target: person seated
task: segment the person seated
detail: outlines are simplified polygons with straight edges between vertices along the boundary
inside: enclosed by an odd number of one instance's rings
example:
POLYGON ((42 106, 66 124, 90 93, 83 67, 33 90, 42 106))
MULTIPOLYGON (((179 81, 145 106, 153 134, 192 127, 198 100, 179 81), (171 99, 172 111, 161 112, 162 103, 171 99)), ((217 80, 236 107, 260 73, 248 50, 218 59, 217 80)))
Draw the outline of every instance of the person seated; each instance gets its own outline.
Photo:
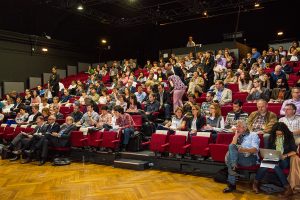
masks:
POLYGON ((61 113, 60 112, 60 108, 57 106, 53 106, 51 110, 50 108, 50 113, 56 117, 56 119, 64 119, 64 115, 61 113))
POLYGON ((282 56, 283 55, 280 55, 278 50, 275 50, 273 55, 272 55, 270 59, 270 63, 280 63, 282 56))
POLYGON ((33 107, 32 105, 32 113, 28 118, 27 124, 35 124, 36 122, 36 120, 38 116, 42 116, 42 115, 39 111, 39 107, 38 105, 34 105, 33 107))
POLYGON ((73 111, 70 116, 73 118, 75 124, 76 123, 82 118, 83 114, 80 110, 80 108, 79 104, 76 104, 75 102, 73 109, 73 111))
POLYGON ((196 45, 194 41, 193 42, 193 37, 191 36, 189 36, 188 41, 186 46, 189 47, 195 47, 196 45))
POLYGON ((31 101, 30 106, 37 105, 39 105, 41 103, 41 99, 39 95, 38 97, 38 94, 36 90, 33 90, 31 96, 31 101))
POLYGON ((205 117, 201 115, 201 111, 199 106, 197 105, 193 105, 192 108, 192 117, 186 120, 186 128, 190 133, 190 134, 194 135, 198 132, 202 130, 203 130, 204 126, 205 128, 206 123, 206 119, 205 117))
POLYGON ((226 60, 222 54, 222 52, 220 49, 217 56, 216 54, 216 65, 213 70, 214 72, 214 77, 215 81, 218 80, 219 80, 223 79, 227 69, 226 66, 226 60))
POLYGON ((224 84, 222 80, 217 80, 215 83, 215 87, 216 89, 214 91, 215 95, 214 100, 218 100, 218 101, 220 105, 224 105, 224 104, 232 102, 232 92, 231 90, 224 87, 224 84))
MULTIPOLYGON (((281 122, 276 122, 278 123, 275 123, 270 132, 270 136, 268 142, 268 149, 278 150, 282 154, 278 165, 275 165, 275 166, 274 170, 281 183, 285 190, 281 196, 286 198, 293 195, 293 192, 291 187, 283 171, 285 169, 289 168, 290 164, 290 157, 296 154, 297 148, 293 135, 293 134, 288 128, 285 123, 281 122)), ((256 174, 255 179, 252 186, 253 190, 255 193, 259 193, 259 186, 261 182, 268 170, 269 169, 265 167, 261 167, 257 170, 256 174)))
POLYGON ((62 95, 60 102, 61 105, 65 105, 68 104, 71 97, 68 90, 66 88, 63 93, 63 97, 62 95))
POLYGON ((285 105, 285 116, 280 118, 279 121, 280 122, 282 122, 286 124, 291 132, 293 133, 296 145, 299 145, 300 143, 300 116, 296 114, 297 107, 292 103, 289 103, 285 105))
POLYGON ((188 101, 186 102, 185 103, 183 107, 183 112, 184 112, 186 117, 192 117, 192 107, 195 105, 197 105, 195 97, 193 94, 188 94, 188 101))
POLYGON ((214 131, 214 135, 216 136, 216 133, 223 130, 225 126, 224 118, 221 114, 221 109, 219 104, 217 103, 212 103, 209 108, 209 116, 206 116, 206 126, 203 127, 204 130, 214 131))
POLYGON ((249 116, 247 122, 249 130, 253 132, 257 132, 257 134, 264 134, 264 140, 265 140, 264 144, 267 144, 267 141, 269 136, 269 132, 270 132, 272 127, 277 121, 277 115, 274 113, 268 110, 268 102, 263 99, 261 99, 256 102, 257 106, 257 111, 252 112, 249 116))
POLYGON ((269 102, 272 103, 281 103, 285 100, 289 98, 291 94, 291 91, 289 89, 288 84, 281 79, 278 79, 277 82, 275 89, 274 87, 271 94, 271 98, 269 102))
MULTIPOLYGON (((129 79, 126 85, 126 88, 128 88, 130 93, 135 93, 136 91, 136 87, 134 85, 134 81, 130 79, 129 79)), ((135 84, 136 86, 136 83, 135 84)))
POLYGON ((99 122, 99 115, 98 113, 94 111, 93 106, 92 104, 88 104, 86 107, 87 111, 82 117, 79 122, 76 123, 77 126, 81 126, 85 128, 93 126, 97 123, 98 120, 99 122))
POLYGON ((5 115, 9 115, 11 113, 11 109, 15 106, 14 105, 13 99, 10 99, 10 98, 5 101, 7 102, 4 102, 4 107, 2 109, 2 113, 5 115))
POLYGON ((91 99, 95 102, 98 102, 100 97, 98 93, 96 92, 96 88, 94 87, 92 87, 90 91, 90 95, 91 99))
POLYGON ((19 95, 17 98, 16 96, 16 100, 14 105, 11 109, 11 112, 14 113, 18 113, 20 109, 20 108, 25 107, 26 109, 25 104, 22 103, 22 99, 19 95))
POLYGON ((159 101, 160 107, 159 105, 159 110, 163 111, 164 113, 164 117, 166 120, 170 120, 171 118, 171 104, 170 93, 164 89, 164 87, 163 83, 159 83, 157 89, 158 87, 157 97, 155 98, 159 101))
POLYGON ((145 107, 144 112, 145 110, 145 114, 148 120, 152 121, 154 118, 153 114, 154 112, 158 112, 160 107, 160 103, 156 100, 156 94, 152 93, 150 93, 148 97, 149 97, 149 99, 146 104, 145 107))
POLYGON ((16 123, 19 125, 25 124, 27 122, 29 115, 26 110, 25 106, 20 108, 18 113, 15 119, 16 123))
POLYGON ((215 93, 211 91, 209 91, 208 93, 207 91, 206 97, 206 101, 201 104, 201 115, 204 116, 209 116, 210 111, 209 110, 210 105, 213 103, 214 103, 214 99, 215 93))
POLYGON ((158 125, 157 130, 168 130, 172 131, 173 134, 174 132, 174 131, 178 130, 180 131, 185 129, 186 125, 186 121, 184 120, 183 109, 182 107, 177 107, 175 112, 175 116, 172 117, 171 121, 166 122, 164 125, 158 125))
POLYGON ((141 109, 141 105, 137 100, 136 96, 133 94, 131 94, 129 100, 128 107, 126 111, 128 113, 139 113, 137 112, 141 109))
POLYGON ((249 72, 250 76, 252 79, 258 76, 258 67, 259 69, 258 63, 254 62, 256 63, 253 63, 250 71, 249 72))
POLYGON ((204 80, 200 75, 199 77, 199 73, 197 71, 193 73, 193 77, 191 79, 189 83, 189 85, 187 93, 195 95, 196 98, 200 96, 202 94, 204 85, 204 80))
POLYGON ((15 137, 12 141, 7 147, 7 150, 12 151, 13 154, 16 156, 9 160, 11 161, 15 161, 20 159, 20 155, 24 149, 24 147, 33 137, 35 135, 45 134, 48 128, 48 126, 44 120, 45 119, 41 116, 38 116, 36 119, 36 123, 37 125, 33 131, 29 133, 22 132, 15 137))
POLYGON ((40 97, 44 97, 45 93, 45 91, 40 84, 39 86, 38 84, 37 88, 37 92, 40 97))
POLYGON ((228 152, 225 157, 225 161, 228 168, 228 187, 223 190, 223 193, 228 193, 232 192, 236 190, 236 179, 239 175, 236 171, 238 166, 250 167, 256 165, 258 158, 257 154, 259 149, 260 140, 257 134, 249 131, 247 127, 246 121, 238 120, 236 124, 236 130, 234 136, 230 145, 229 144, 228 152))
POLYGON ((124 95, 123 93, 124 97, 124 101, 128 104, 129 103, 129 99, 131 94, 130 89, 127 87, 125 87, 124 90, 124 95))
POLYGON ((134 93, 137 98, 137 101, 140 103, 142 103, 145 99, 147 95, 143 90, 143 87, 140 85, 139 87, 138 85, 137 92, 134 93))
POLYGON ((115 101, 113 100, 112 99, 110 95, 107 95, 106 98, 106 105, 108 106, 108 110, 112 111, 114 106, 115 106, 115 101))
POLYGON ((106 104, 107 102, 107 97, 106 99, 107 94, 107 90, 106 89, 102 89, 101 92, 102 95, 99 97, 99 104, 106 104))
POLYGON ((167 79, 166 75, 162 72, 162 68, 158 68, 157 71, 157 80, 160 82, 168 80, 167 79))
POLYGON ((280 115, 285 115, 285 105, 291 103, 293 103, 296 107, 297 108, 296 111, 296 115, 300 115, 300 88, 298 87, 294 87, 293 89, 292 87, 291 94, 292 98, 284 101, 281 108, 280 113, 280 115))
POLYGON ((132 118, 129 113, 124 113, 124 109, 121 106, 117 105, 116 105, 113 110, 114 116, 116 119, 115 123, 116 127, 113 126, 113 128, 116 128, 119 130, 117 131, 122 131, 123 135, 123 137, 121 151, 125 151, 129 142, 130 137, 134 132, 134 126, 135 124, 132 118))
POLYGON ((286 74, 292 74, 293 73, 293 69, 290 65, 286 63, 287 60, 284 56, 283 58, 282 56, 281 61, 280 63, 282 67, 282 71, 286 74))
POLYGON ((102 129, 108 130, 112 129, 112 113, 111 115, 108 111, 108 107, 104 105, 104 106, 101 107, 101 114, 99 115, 99 119, 96 124, 96 127, 102 129))
POLYGON ((123 95, 119 95, 117 98, 116 105, 120 105, 122 108, 123 106, 124 112, 127 110, 127 102, 125 100, 125 96, 123 95))
POLYGON ((55 97, 53 98, 53 102, 54 103, 50 104, 50 109, 51 109, 55 106, 57 106, 59 109, 61 105, 59 102, 59 97, 55 97))
POLYGON ((49 108, 50 106, 48 103, 48 99, 44 97, 43 97, 41 101, 42 101, 39 105, 39 112, 42 112, 42 109, 45 108, 49 108))
POLYGON ((276 87, 276 83, 278 79, 283 79, 281 80, 286 81, 286 74, 282 71, 282 67, 279 65, 278 64, 275 68, 274 72, 271 73, 271 80, 270 78, 271 85, 271 89, 275 88, 276 87))
POLYGON ((261 99, 265 99, 263 100, 269 101, 269 90, 267 88, 261 87, 261 80, 257 78, 253 80, 253 88, 251 89, 249 94, 246 99, 249 102, 253 102, 254 104, 257 100, 261 99))
POLYGON ((233 110, 227 114, 225 124, 225 128, 228 129, 233 130, 235 129, 237 120, 241 120, 246 121, 248 117, 248 113, 247 113, 242 110, 242 106, 243 104, 241 100, 237 99, 233 101, 233 110))
POLYGON ((146 81, 145 84, 146 87, 151 86, 153 86, 154 85, 156 81, 154 77, 154 73, 152 73, 150 72, 146 81))
POLYGON ((224 80, 224 84, 233 84, 237 83, 237 77, 236 77, 231 69, 228 69, 227 72, 226 76, 224 80))
POLYGON ((240 72, 242 73, 240 74, 238 83, 239 85, 239 92, 245 92, 249 93, 253 85, 252 86, 252 81, 250 76, 249 73, 242 71, 244 72, 240 72))
POLYGON ((47 129, 45 133, 38 134, 34 134, 30 141, 24 146, 24 152, 27 156, 26 160, 22 163, 27 163, 31 162, 32 155, 35 153, 38 153, 37 150, 40 150, 39 155, 41 159, 40 158, 39 166, 44 165, 46 161, 48 153, 48 141, 44 139, 46 135, 51 135, 54 131, 55 133, 59 132, 60 128, 60 126, 57 122, 56 124, 56 119, 54 115, 50 115, 48 119, 47 129))
POLYGON ((147 79, 144 75, 144 73, 143 72, 139 72, 139 75, 137 79, 137 82, 141 83, 145 83, 147 79))
POLYGON ((70 95, 76 95, 77 84, 75 80, 73 80, 69 86, 68 89, 70 95))

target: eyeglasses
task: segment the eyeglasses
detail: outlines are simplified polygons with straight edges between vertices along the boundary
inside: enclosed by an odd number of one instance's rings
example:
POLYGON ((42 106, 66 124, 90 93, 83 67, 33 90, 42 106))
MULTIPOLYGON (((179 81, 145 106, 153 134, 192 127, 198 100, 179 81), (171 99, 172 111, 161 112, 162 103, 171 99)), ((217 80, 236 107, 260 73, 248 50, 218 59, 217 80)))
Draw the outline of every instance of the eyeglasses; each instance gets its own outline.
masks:
POLYGON ((194 110, 198 111, 198 109, 191 109, 194 110))

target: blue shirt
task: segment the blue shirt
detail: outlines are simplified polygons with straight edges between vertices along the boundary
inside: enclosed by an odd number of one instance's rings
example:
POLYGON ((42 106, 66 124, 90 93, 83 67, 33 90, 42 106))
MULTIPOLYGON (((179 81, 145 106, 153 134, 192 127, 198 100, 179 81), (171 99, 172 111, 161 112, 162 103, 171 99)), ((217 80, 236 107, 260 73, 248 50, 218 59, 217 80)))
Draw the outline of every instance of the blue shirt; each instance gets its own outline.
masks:
POLYGON ((257 60, 261 55, 258 51, 256 52, 252 55, 252 59, 253 58, 257 60))
POLYGON ((146 96, 146 94, 147 93, 143 92, 141 94, 137 92, 134 93, 136 97, 138 102, 141 103, 142 103, 146 96))
POLYGON ((259 150, 260 139, 257 134, 258 133, 252 132, 249 133, 249 134, 245 136, 241 144, 241 147, 246 149, 257 148, 255 149, 259 150))

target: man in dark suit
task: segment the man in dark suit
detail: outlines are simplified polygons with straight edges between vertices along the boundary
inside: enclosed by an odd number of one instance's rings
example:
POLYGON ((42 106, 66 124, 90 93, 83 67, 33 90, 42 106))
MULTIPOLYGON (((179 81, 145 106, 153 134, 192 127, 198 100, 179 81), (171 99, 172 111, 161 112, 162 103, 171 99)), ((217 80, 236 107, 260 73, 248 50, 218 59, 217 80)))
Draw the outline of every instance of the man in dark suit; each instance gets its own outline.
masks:
POLYGON ((164 112, 164 116, 166 120, 170 120, 171 118, 171 108, 170 93, 164 90, 164 86, 163 83, 160 83, 158 86, 158 91, 156 100, 157 99, 160 103, 160 105, 159 110, 163 110, 164 112))
POLYGON ((73 130, 76 130, 76 127, 74 123, 74 119, 70 116, 69 115, 66 119, 66 123, 64 123, 61 127, 59 132, 52 132, 51 134, 47 134, 45 138, 46 139, 48 140, 48 146, 59 147, 65 147, 69 145, 69 139, 70 135, 73 130))
POLYGON ((38 116, 36 120, 37 125, 34 130, 30 133, 25 133, 23 132, 18 135, 13 139, 11 143, 7 148, 8 150, 13 151, 13 152, 16 156, 13 158, 9 160, 11 161, 15 161, 19 159, 20 159, 20 154, 22 153, 23 147, 27 146, 30 141, 36 135, 38 135, 45 134, 48 128, 48 125, 44 122, 44 118, 42 116, 38 116))
POLYGON ((59 90, 59 82, 60 78, 58 74, 57 73, 56 67, 53 67, 52 70, 52 74, 49 79, 49 83, 52 94, 53 97, 58 96, 59 90))
POLYGON ((27 154, 28 158, 26 159, 24 163, 27 163, 31 161, 31 157, 33 153, 34 153, 38 150, 41 150, 40 155, 41 158, 40 163, 39 165, 43 165, 46 161, 46 160, 48 153, 48 142, 44 139, 46 135, 51 135, 52 133, 59 132, 60 128, 60 126, 59 124, 54 121, 56 121, 56 117, 54 115, 50 115, 48 119, 48 126, 46 131, 44 134, 34 135, 34 136, 31 141, 30 141, 26 147, 25 154, 27 154))
POLYGON ((251 68, 252 66, 252 64, 256 62, 256 59, 252 57, 252 54, 251 53, 247 53, 246 62, 246 69, 248 72, 251 68))

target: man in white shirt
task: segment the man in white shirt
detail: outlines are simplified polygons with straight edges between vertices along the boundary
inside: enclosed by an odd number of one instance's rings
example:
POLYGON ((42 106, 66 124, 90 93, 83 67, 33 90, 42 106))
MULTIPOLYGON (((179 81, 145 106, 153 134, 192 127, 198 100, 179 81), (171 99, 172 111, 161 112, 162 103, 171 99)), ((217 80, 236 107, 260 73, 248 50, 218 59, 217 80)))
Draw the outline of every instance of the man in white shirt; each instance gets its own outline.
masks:
POLYGON ((285 123, 293 134, 295 139, 296 144, 299 144, 300 142, 300 116, 297 116, 296 113, 296 109, 297 109, 295 105, 291 103, 287 104, 286 104, 284 108, 285 112, 285 116, 279 119, 279 122, 281 122, 285 123))

